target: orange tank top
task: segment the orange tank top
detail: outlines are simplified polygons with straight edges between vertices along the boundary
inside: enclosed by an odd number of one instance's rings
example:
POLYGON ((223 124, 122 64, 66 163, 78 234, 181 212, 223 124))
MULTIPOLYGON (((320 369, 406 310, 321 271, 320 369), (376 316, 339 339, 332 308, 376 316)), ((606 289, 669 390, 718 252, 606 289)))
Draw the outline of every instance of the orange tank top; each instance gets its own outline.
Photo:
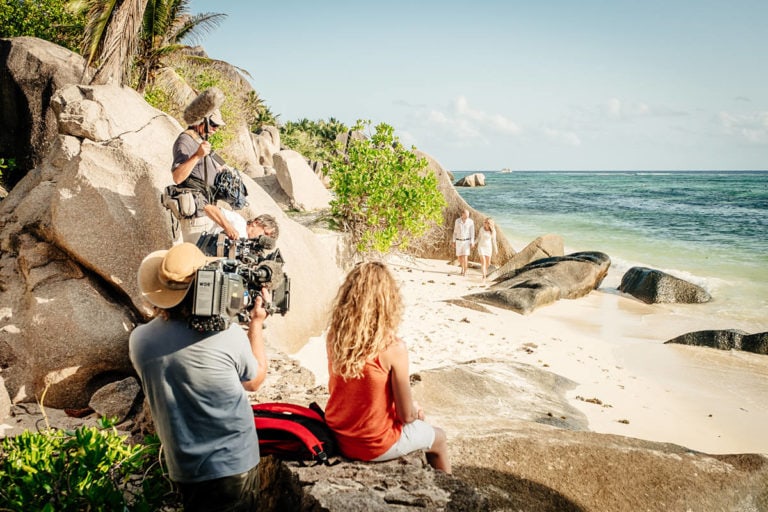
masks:
POLYGON ((397 442, 402 432, 402 424, 397 416, 391 384, 391 373, 383 369, 377 357, 376 361, 366 361, 361 378, 345 380, 331 371, 329 382, 330 397, 326 407, 326 421, 335 434, 341 451, 346 457, 365 461, 374 459, 383 454, 397 442))

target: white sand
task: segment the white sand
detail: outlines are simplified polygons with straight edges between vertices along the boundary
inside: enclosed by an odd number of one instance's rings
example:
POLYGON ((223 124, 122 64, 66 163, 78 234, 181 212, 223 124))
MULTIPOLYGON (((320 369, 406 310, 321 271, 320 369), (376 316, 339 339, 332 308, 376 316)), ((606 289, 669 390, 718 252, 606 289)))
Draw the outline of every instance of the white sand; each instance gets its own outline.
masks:
MULTIPOLYGON (((716 317, 706 305, 649 305, 610 290, 620 277, 609 275, 602 287, 609 291, 595 291, 578 300, 561 300, 527 315, 489 306, 490 314, 444 302, 484 289, 479 270, 471 268, 467 277, 458 276, 458 268, 438 260, 417 259, 390 263, 396 277, 400 280, 407 311, 399 334, 408 342, 412 372, 445 366, 485 357, 521 362, 541 367, 579 383, 567 396, 571 404, 587 416, 590 430, 678 444, 707 453, 768 453, 768 357, 745 352, 662 344, 668 339, 696 330, 736 328, 752 333, 768 330, 768 324, 734 325, 716 317), (584 400, 597 398, 603 405, 584 400)), ((323 337, 313 338, 295 357, 316 375, 318 383, 327 383, 327 365, 323 337)))

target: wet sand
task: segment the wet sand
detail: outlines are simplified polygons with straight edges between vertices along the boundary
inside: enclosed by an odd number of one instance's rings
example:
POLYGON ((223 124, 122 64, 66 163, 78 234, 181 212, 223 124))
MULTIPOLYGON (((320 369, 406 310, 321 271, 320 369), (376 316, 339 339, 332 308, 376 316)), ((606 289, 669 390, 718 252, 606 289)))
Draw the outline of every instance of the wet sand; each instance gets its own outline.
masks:
MULTIPOLYGON (((768 330, 768 321, 737 325, 711 314, 712 308, 696 305, 648 305, 616 291, 617 276, 608 275, 601 289, 577 300, 561 300, 525 316, 488 305, 486 313, 447 302, 486 288, 478 269, 470 269, 466 277, 458 276, 458 268, 440 260, 412 259, 389 263, 400 283, 407 310, 399 333, 408 344, 413 373, 485 357, 531 364, 568 378, 578 384, 566 395, 570 403, 586 415, 592 431, 673 443, 706 453, 768 453, 768 437, 764 434, 768 421, 768 356, 743 352, 664 344, 670 338, 695 330, 737 328, 751 333, 768 330)), ((293 357, 315 373, 318 383, 327 383, 327 370, 323 336, 313 339, 293 357)))

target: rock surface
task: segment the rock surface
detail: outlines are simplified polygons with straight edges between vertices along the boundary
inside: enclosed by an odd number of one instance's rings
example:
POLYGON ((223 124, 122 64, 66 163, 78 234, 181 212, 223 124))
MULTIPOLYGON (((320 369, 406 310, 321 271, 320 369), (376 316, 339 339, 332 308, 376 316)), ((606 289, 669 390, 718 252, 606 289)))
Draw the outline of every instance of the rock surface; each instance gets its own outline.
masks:
POLYGON ((485 175, 481 173, 473 173, 475 174, 468 175, 460 179, 454 183, 454 186, 461 187, 478 187, 485 186, 485 175))
POLYGON ((706 330, 687 333, 669 340, 664 343, 668 343, 688 345, 708 347, 723 350, 742 350, 764 355, 768 355, 768 332, 749 334, 739 330, 732 329, 730 330, 706 330))
POLYGON ((564 246, 562 237, 554 234, 548 234, 537 238, 523 249, 509 259, 502 267, 492 270, 487 277, 492 280, 504 280, 512 276, 521 268, 537 260, 553 257, 564 256, 564 246))
POLYGON ((303 156, 294 150, 282 150, 273 155, 274 165, 276 172, 277 180, 285 193, 290 199, 293 208, 304 211, 310 211, 330 208, 331 195, 310 167, 303 156))
POLYGON ((618 290, 631 295, 648 304, 659 303, 703 303, 711 300, 711 295, 701 287, 678 278, 661 271, 644 267, 632 267, 623 276, 618 290))
POLYGON ((611 261, 606 254, 598 252, 580 252, 565 256, 542 259, 525 266, 506 278, 496 282, 486 291, 465 296, 466 299, 494 305, 512 310, 522 314, 529 314, 537 308, 550 304, 560 299, 573 299, 581 297, 598 288, 607 274, 611 261))

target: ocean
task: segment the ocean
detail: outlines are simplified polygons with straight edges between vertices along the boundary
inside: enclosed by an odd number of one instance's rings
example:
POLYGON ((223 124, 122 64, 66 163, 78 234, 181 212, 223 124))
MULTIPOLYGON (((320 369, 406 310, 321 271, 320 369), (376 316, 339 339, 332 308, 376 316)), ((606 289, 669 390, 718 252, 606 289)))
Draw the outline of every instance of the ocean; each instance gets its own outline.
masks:
POLYGON ((516 171, 507 173, 491 171, 456 171, 455 179, 477 172, 482 172, 486 179, 484 187, 456 187, 458 192, 471 207, 493 218, 517 251, 537 237, 549 233, 562 235, 567 253, 586 250, 604 252, 612 258, 611 272, 601 288, 615 293, 622 274, 633 266, 644 266, 661 270, 704 287, 713 295, 712 303, 698 306, 703 316, 713 315, 731 321, 732 327, 754 332, 768 330, 768 171, 715 171, 623 172, 516 171))

